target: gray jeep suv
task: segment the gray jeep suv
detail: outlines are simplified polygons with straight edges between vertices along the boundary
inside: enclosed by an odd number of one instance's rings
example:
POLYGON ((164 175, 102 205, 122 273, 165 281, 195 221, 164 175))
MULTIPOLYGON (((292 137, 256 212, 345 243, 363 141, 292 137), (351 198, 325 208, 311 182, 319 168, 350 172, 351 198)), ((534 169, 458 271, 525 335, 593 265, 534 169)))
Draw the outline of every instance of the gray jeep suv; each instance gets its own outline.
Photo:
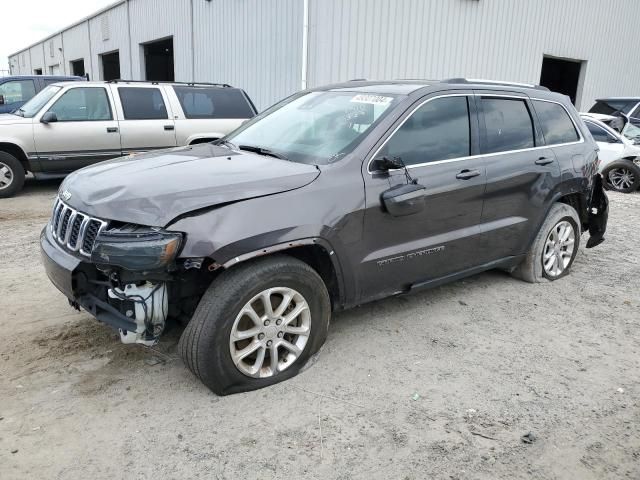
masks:
POLYGON ((122 341, 155 344, 171 317, 187 323, 179 345, 186 366, 216 393, 225 394, 264 387, 295 375, 326 338, 331 312, 390 296, 432 287, 489 269, 501 268, 528 282, 560 279, 567 274, 578 252, 582 232, 590 232, 587 248, 602 243, 609 209, 597 167, 597 146, 567 98, 541 88, 456 79, 439 82, 350 82, 301 92, 284 100, 217 142, 111 160, 73 173, 62 183, 51 220, 41 233, 42 258, 49 277, 74 305, 119 330, 122 341))

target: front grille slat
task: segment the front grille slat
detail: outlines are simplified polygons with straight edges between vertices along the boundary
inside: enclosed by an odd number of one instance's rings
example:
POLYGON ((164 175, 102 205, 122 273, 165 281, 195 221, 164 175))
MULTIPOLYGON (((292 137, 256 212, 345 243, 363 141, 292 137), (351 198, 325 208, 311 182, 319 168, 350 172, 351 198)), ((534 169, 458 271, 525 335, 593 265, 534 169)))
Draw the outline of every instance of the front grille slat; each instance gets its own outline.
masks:
POLYGON ((71 226, 68 243, 67 244, 68 247, 73 250, 77 250, 78 240, 79 235, 81 226, 85 218, 84 214, 77 213, 71 226))
POLYGON ((99 232, 101 225, 99 221, 91 219, 88 224, 86 229, 81 251, 86 254, 90 255, 97 236, 99 232))
POLYGON ((51 222, 51 229, 53 236, 59 244, 74 252, 78 252, 84 256, 90 256, 96 239, 101 230, 106 227, 107 222, 96 218, 90 217, 68 206, 58 199, 54 207, 51 222))

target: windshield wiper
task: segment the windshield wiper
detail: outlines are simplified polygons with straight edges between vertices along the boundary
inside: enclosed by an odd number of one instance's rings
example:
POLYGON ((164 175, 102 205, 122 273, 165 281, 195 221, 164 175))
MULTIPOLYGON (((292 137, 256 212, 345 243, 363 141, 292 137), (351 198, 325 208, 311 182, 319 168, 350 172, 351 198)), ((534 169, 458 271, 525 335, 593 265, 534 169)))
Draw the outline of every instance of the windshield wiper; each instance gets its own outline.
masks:
POLYGON ((249 151, 255 153, 266 156, 269 156, 283 160, 288 160, 288 158, 283 155, 262 147, 249 145, 240 145, 238 148, 241 150, 249 151))

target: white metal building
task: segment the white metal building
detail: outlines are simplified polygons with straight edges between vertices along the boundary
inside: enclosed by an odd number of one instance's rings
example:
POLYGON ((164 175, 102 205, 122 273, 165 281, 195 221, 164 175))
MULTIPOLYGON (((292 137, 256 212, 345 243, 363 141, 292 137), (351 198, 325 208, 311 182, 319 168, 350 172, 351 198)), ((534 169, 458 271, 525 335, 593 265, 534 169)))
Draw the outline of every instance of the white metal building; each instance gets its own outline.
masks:
POLYGON ((12 74, 56 74, 89 73, 92 79, 113 78, 220 82, 245 88, 260 110, 301 88, 357 78, 441 78, 460 77, 494 79, 543 84, 572 96, 579 108, 588 108, 597 96, 640 95, 640 38, 638 34, 639 0, 123 0, 9 57, 12 74))

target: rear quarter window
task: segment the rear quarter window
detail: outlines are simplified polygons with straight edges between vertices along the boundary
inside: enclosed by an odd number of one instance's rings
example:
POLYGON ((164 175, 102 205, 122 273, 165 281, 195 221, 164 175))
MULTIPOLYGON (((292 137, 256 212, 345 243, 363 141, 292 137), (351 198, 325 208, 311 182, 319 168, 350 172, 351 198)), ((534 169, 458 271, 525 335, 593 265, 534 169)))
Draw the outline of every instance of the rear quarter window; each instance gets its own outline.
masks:
POLYGON ((547 145, 554 145, 574 142, 579 141, 580 138, 573 122, 564 107, 556 103, 534 100, 533 103, 540 122, 541 128, 547 145))
POLYGON ((238 89, 223 87, 191 87, 173 86, 174 90, 177 96, 186 118, 191 119, 245 119, 255 117, 255 112, 242 91, 238 89))

